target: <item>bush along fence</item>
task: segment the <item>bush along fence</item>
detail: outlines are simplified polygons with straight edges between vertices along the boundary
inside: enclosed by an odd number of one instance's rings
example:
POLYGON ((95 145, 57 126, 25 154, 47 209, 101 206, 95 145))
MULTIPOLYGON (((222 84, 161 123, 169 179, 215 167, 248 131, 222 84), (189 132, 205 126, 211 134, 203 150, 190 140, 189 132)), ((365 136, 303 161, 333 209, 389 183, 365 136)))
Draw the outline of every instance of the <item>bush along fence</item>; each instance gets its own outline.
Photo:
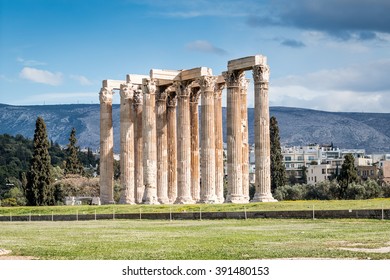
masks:
POLYGON ((39 221, 76 221, 99 220, 108 220, 123 219, 140 220, 144 219, 149 220, 200 220, 205 219, 209 220, 222 219, 252 219, 263 218, 288 219, 370 219, 390 220, 390 209, 381 209, 341 210, 315 210, 313 206, 313 210, 289 211, 248 211, 226 212, 201 212, 201 208, 199 212, 180 212, 158 213, 129 213, 125 214, 121 213, 103 214, 80 214, 77 212, 73 215, 69 214, 65 215, 20 215, 12 216, 12 214, 0 216, 0 221, 5 222, 17 222, 24 221, 28 222, 39 221))

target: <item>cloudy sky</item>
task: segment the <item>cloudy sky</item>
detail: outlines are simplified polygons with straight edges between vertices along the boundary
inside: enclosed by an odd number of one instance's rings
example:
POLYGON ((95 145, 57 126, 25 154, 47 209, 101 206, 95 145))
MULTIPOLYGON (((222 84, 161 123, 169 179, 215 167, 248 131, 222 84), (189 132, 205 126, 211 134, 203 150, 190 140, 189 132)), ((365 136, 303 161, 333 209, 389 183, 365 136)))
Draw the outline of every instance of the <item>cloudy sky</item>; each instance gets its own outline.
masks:
MULTIPOLYGON (((99 103, 98 94, 103 79, 124 79, 127 73, 147 74, 151 68, 166 69, 187 69, 202 66, 211 67, 215 76, 226 70, 228 60, 256 54, 266 55, 271 69, 270 105, 309 108, 329 111, 390 112, 390 0, 194 0, 190 1, 174 0, 100 0, 93 1, 65 0, 0 0, 0 103, 19 105, 42 104, 99 103)), ((253 94, 251 89, 249 106, 253 107, 253 94)))

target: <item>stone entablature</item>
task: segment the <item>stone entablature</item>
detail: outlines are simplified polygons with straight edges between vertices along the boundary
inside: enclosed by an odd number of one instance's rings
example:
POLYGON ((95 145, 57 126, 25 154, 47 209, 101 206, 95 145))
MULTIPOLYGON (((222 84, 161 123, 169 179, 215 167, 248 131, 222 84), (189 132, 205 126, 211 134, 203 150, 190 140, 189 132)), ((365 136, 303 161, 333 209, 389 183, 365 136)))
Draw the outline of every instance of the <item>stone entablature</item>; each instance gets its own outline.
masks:
POLYGON ((196 203, 221 203, 225 202, 244 203, 249 202, 248 157, 243 155, 248 154, 247 95, 248 82, 243 73, 247 70, 252 70, 255 83, 256 114, 256 193, 254 201, 274 201, 270 190, 269 127, 268 87, 269 71, 265 56, 257 55, 229 61, 226 72, 218 76, 213 76, 211 68, 201 67, 185 70, 173 70, 151 69, 149 75, 128 74, 125 81, 115 80, 104 80, 100 94, 101 110, 101 119, 100 196, 103 204, 113 203, 113 143, 112 120, 112 97, 115 91, 120 90, 121 100, 120 134, 121 140, 121 179, 122 194, 119 202, 129 204, 135 203, 156 204, 177 203, 181 204, 196 203), (223 194, 224 177, 222 131, 222 90, 227 87, 228 109, 228 194, 225 201, 223 194), (201 125, 199 125, 199 102, 201 110, 201 125))

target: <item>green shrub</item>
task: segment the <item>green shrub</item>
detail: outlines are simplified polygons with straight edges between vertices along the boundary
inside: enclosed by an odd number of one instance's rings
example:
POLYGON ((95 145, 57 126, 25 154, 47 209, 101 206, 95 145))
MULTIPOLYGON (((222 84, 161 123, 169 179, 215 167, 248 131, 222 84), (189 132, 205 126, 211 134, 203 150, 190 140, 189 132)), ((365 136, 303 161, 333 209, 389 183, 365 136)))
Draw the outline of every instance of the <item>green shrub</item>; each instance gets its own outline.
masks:
POLYGON ((368 180, 364 182, 365 194, 365 199, 376 198, 381 197, 383 196, 383 192, 381 187, 380 187, 376 181, 368 179, 368 180))
POLYGON ((347 188, 345 192, 345 198, 348 199, 356 200, 357 199, 364 199, 366 195, 365 187, 362 185, 355 183, 350 183, 347 188))
POLYGON ((280 201, 285 200, 301 200, 305 199, 306 190, 306 185, 305 185, 296 184, 292 186, 288 185, 282 186, 277 188, 275 192, 275 198, 280 201))
POLYGON ((1 201, 1 206, 5 207, 9 207, 18 206, 17 202, 15 198, 6 198, 1 201))
POLYGON ((390 196, 390 185, 388 184, 384 184, 384 186, 383 184, 381 188, 382 192, 382 196, 386 198, 389 198, 390 196))

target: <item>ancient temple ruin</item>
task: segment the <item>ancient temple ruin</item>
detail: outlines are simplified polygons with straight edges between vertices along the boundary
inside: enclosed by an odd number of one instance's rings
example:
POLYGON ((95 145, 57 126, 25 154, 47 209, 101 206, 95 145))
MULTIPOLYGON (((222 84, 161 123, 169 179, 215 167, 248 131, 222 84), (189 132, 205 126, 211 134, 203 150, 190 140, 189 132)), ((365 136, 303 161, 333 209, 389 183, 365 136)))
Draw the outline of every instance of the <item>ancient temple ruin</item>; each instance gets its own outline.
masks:
POLYGON ((113 135, 112 102, 114 91, 120 90, 120 176, 121 192, 120 203, 129 204, 140 203, 149 204, 234 203, 249 203, 249 183, 247 99, 247 90, 249 82, 245 77, 245 71, 251 70, 253 74, 255 102, 255 122, 256 192, 252 202, 263 202, 275 201, 272 196, 270 184, 270 151, 268 90, 269 70, 265 56, 257 55, 228 61, 227 71, 218 76, 213 76, 211 68, 201 67, 185 70, 169 70, 151 69, 148 76, 129 74, 124 81, 112 80, 104 80, 100 94, 100 201, 105 204, 114 203, 113 194, 113 135), (228 191, 227 198, 223 196, 224 174, 222 117, 222 93, 225 86, 227 91, 227 171, 228 191), (199 99, 200 100, 201 120, 199 125, 199 99))

